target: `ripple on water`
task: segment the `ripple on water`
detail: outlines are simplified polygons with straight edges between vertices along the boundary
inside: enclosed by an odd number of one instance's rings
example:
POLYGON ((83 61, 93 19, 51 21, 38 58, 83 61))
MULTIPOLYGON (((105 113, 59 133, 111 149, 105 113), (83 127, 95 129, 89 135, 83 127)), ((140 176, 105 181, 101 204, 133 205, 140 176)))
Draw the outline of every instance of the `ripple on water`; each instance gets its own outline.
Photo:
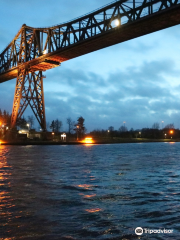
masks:
MULTIPOLYGON (((179 142, 173 145, 161 143, 152 144, 124 144, 104 145, 78 146, 0 146, 0 230, 3 234, 2 239, 72 239, 101 239, 139 239, 133 230, 138 226, 151 228, 171 228, 176 232, 171 237, 176 240, 180 233, 179 189, 180 177, 180 170, 179 159, 180 153, 179 142), (173 151, 177 152, 172 157, 173 151)), ((163 235, 152 235, 157 239, 163 239, 163 235)), ((146 234, 141 239, 154 239, 146 234)))

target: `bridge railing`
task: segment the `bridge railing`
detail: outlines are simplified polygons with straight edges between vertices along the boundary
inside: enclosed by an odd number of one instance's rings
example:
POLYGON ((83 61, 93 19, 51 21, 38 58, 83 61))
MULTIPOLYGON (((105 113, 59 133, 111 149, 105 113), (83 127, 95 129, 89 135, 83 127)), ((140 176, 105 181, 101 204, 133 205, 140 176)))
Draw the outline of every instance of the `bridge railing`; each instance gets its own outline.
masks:
POLYGON ((109 31, 113 31, 121 27, 122 25, 129 24, 144 17, 173 7, 179 4, 180 0, 145 0, 141 1, 137 0, 119 0, 111 3, 97 10, 73 20, 59 25, 48 28, 34 28, 23 25, 21 29, 13 40, 8 46, 0 55, 0 74, 34 59, 46 54, 51 53, 93 38, 100 34, 103 34, 109 31))

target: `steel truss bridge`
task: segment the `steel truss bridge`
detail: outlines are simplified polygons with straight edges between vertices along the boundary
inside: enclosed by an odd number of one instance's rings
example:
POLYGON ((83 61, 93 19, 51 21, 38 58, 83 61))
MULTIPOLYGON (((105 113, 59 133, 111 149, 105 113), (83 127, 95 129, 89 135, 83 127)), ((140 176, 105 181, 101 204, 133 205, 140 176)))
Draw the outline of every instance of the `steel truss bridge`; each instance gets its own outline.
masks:
POLYGON ((16 83, 11 121, 12 129, 16 124, 17 119, 21 117, 29 104, 38 121, 42 129, 46 131, 45 110, 43 84, 43 76, 42 72, 52 68, 60 66, 61 63, 68 60, 97 50, 119 43, 175 25, 180 24, 180 0, 118 0, 107 5, 93 12, 68 22, 56 26, 45 28, 35 28, 23 25, 13 40, 0 55, 0 83, 16 78, 16 83))

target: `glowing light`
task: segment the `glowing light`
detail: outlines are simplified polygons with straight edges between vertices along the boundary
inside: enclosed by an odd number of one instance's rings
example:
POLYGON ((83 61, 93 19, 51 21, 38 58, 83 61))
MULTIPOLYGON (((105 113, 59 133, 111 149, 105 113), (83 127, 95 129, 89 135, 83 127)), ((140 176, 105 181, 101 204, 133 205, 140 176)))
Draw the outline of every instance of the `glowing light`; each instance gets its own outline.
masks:
POLYGON ((81 185, 77 185, 77 187, 87 189, 87 190, 92 189, 92 185, 86 184, 79 184, 81 185))
POLYGON ((52 132, 52 135, 54 135, 54 132, 52 132))
POLYGON ((84 195, 84 198, 89 198, 97 196, 95 195, 97 194, 93 194, 91 195, 84 195))
POLYGON ((173 134, 173 130, 170 130, 170 133, 173 134))
POLYGON ((86 209, 87 212, 92 213, 101 211, 103 210, 99 208, 95 208, 93 209, 86 209))
POLYGON ((66 141, 66 134, 64 133, 62 134, 61 135, 61 140, 66 141))
POLYGON ((79 193, 79 195, 83 195, 84 197, 84 194, 83 193, 79 193))
POLYGON ((95 142, 91 139, 93 138, 88 137, 86 138, 81 142, 87 144, 91 144, 95 142))
POLYGON ((115 21, 115 25, 118 26, 120 25, 120 22, 117 18, 115 21))

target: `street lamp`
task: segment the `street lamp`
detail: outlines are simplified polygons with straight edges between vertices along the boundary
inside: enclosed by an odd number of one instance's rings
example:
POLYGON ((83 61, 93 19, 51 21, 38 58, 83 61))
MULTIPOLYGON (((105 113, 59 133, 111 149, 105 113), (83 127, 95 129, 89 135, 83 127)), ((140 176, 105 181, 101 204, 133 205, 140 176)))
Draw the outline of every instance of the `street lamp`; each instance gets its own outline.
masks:
POLYGON ((126 130, 126 125, 125 127, 126 122, 125 121, 123 122, 124 126, 124 133, 126 130))
POLYGON ((29 126, 31 125, 27 124, 28 129, 29 131, 29 126))
POLYGON ((77 142, 79 140, 79 136, 78 135, 80 126, 79 128, 79 125, 76 125, 77 133, 77 142))
POLYGON ((170 130, 171 138, 172 140, 172 134, 175 132, 172 130, 170 130))

